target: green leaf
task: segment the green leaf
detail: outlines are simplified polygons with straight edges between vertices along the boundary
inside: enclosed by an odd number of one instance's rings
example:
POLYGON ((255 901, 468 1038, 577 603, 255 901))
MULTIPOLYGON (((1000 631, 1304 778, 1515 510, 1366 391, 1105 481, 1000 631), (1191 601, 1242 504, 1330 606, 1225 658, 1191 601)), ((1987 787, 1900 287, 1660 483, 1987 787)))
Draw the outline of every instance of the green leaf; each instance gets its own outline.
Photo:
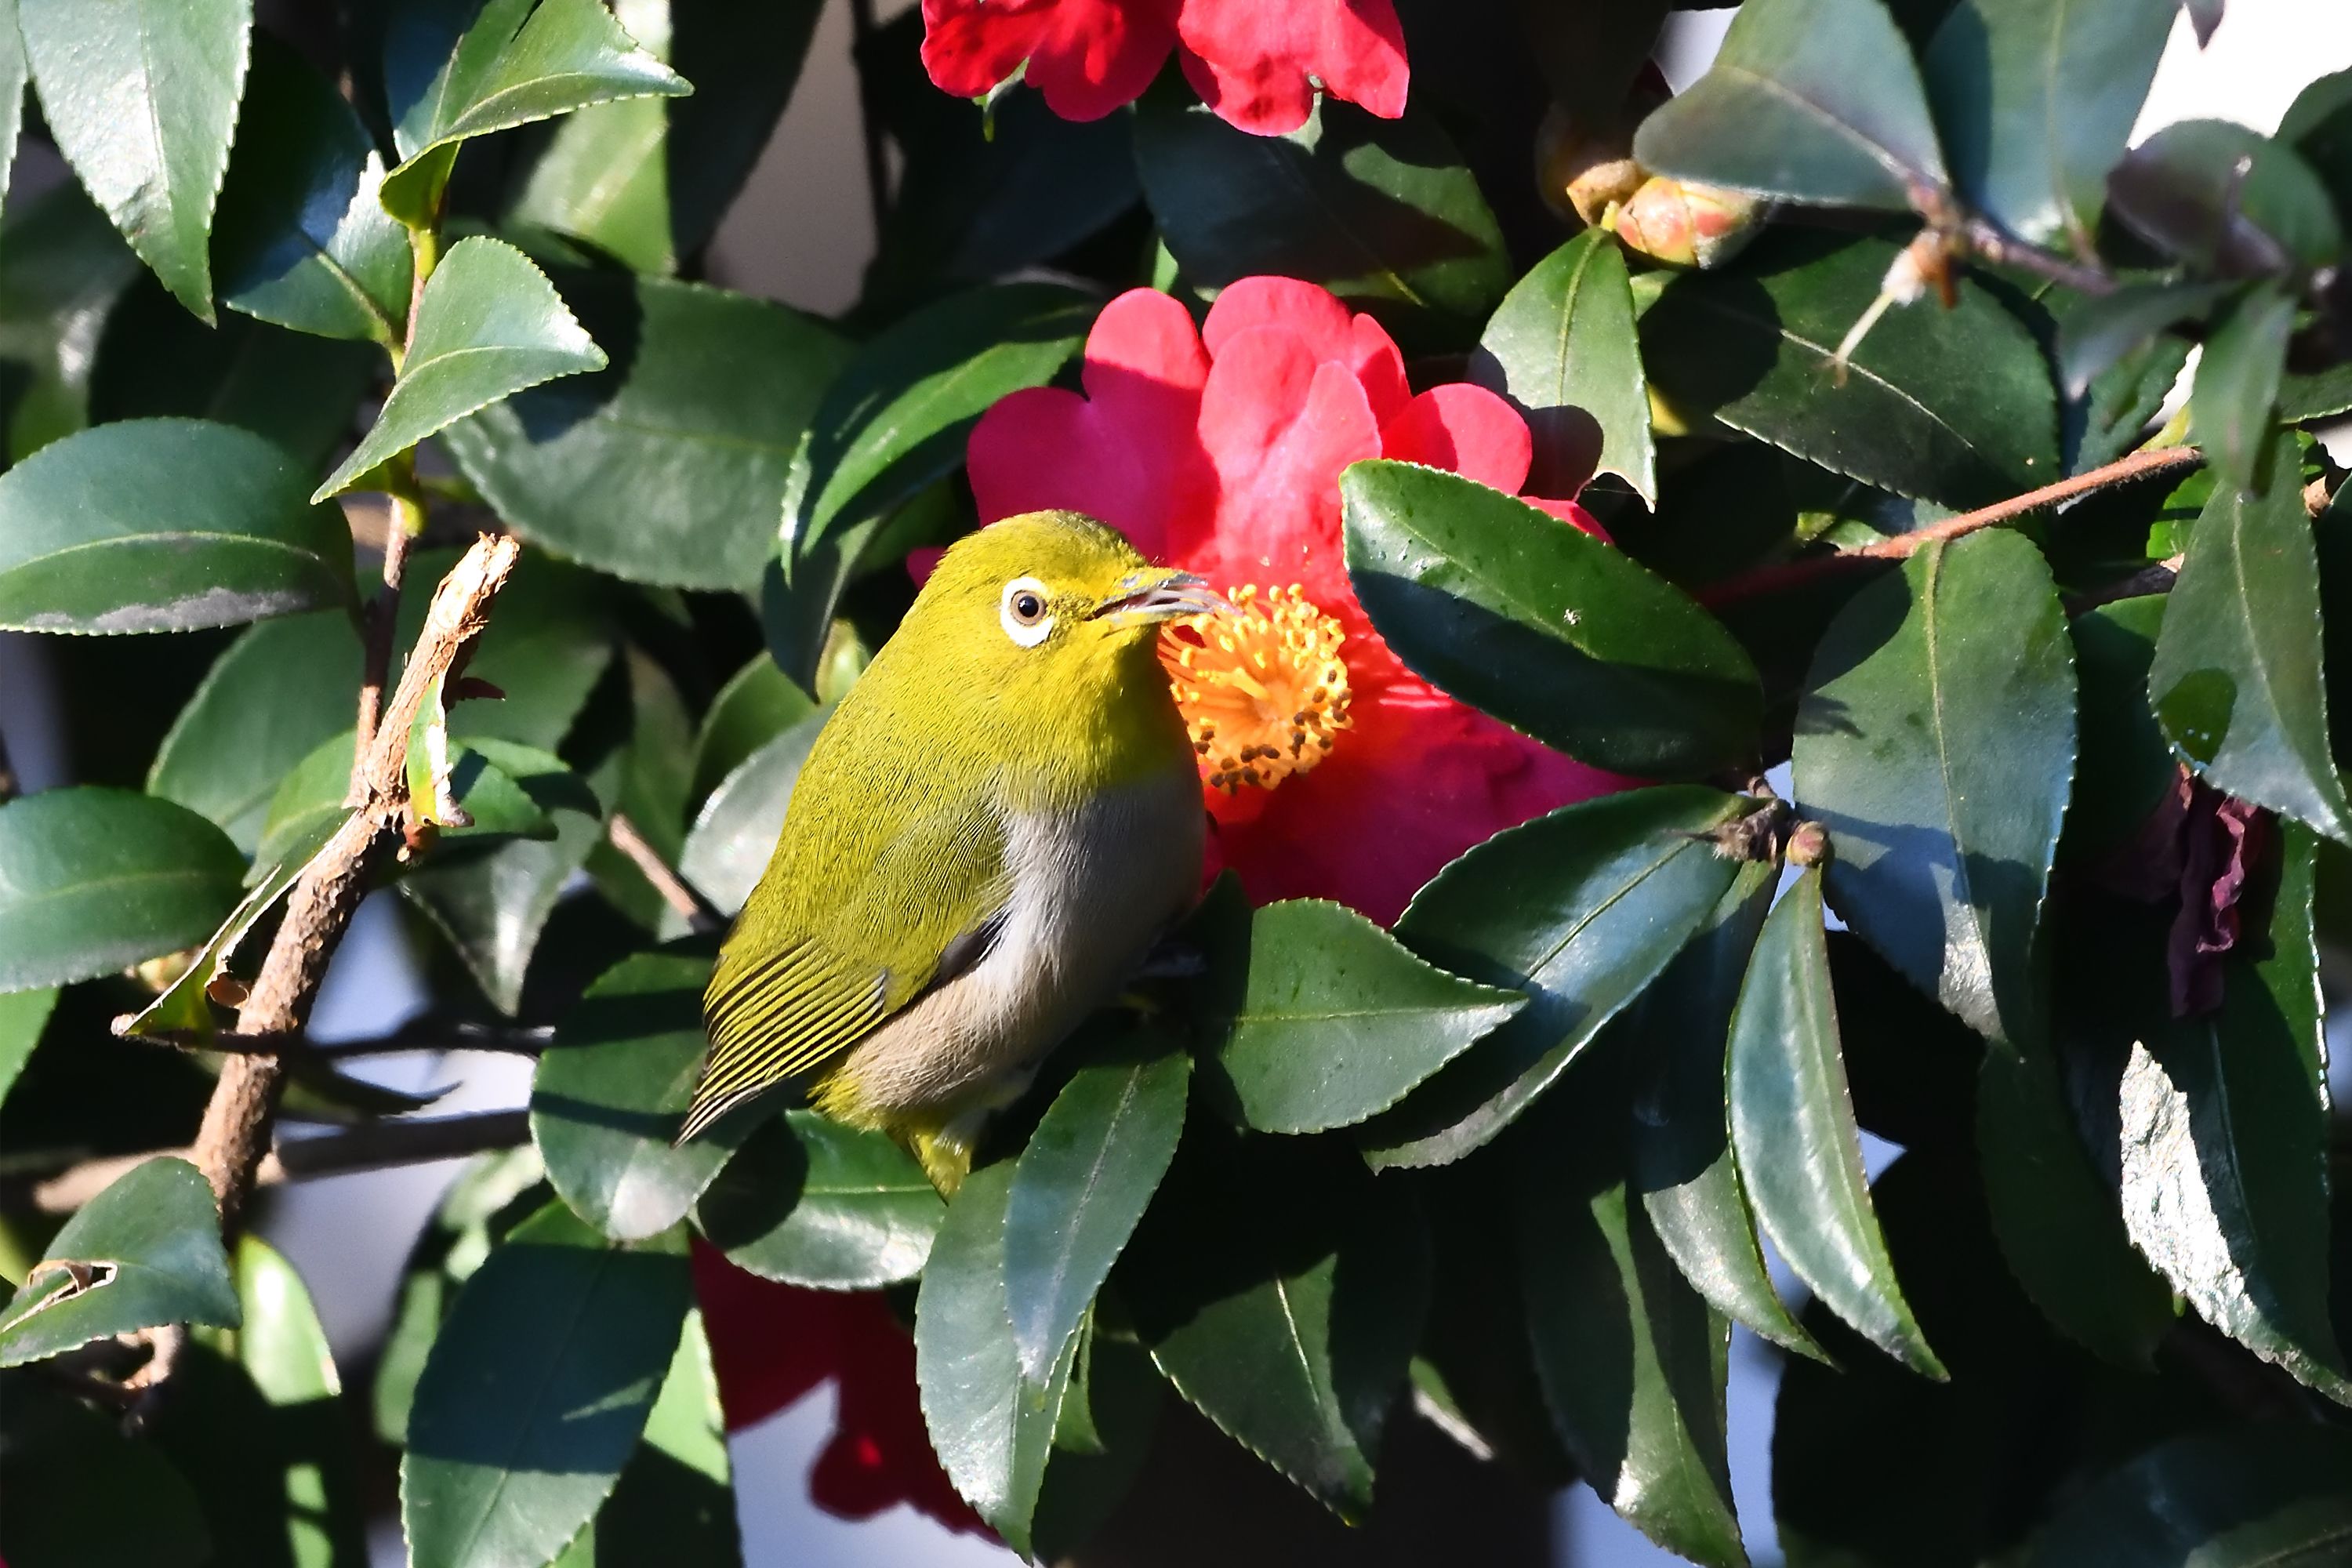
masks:
POLYGON ((2126 845, 2174 786, 2179 767, 2148 705, 2147 679, 2166 605, 2166 595, 2147 595, 2112 602, 2074 615, 2069 621, 2079 679, 2080 752, 2061 847, 2065 858, 2079 864, 2092 861, 2126 845))
POLYGON ((698 806, 737 766, 767 742, 814 712, 817 701, 797 685, 763 652, 753 656, 714 696, 695 741, 688 801, 698 806))
POLYGON ((1328 1142, 1244 1137, 1213 1131, 1179 1156, 1165 1190, 1130 1244, 1120 1274, 1136 1279, 1122 1290, 1152 1357, 1181 1394, 1225 1432, 1346 1521, 1360 1522, 1371 1502, 1374 1463, 1386 1417, 1401 1391, 1427 1308, 1431 1269, 1424 1226, 1407 1195, 1394 1182, 1376 1182, 1328 1142))
POLYGON ((2339 1555, 2352 1531, 2352 1494, 2343 1483, 2352 1466, 2352 1436, 2321 1425, 2281 1424, 2221 1429, 2181 1436, 2147 1451, 2077 1494, 2035 1538, 2026 1568, 2167 1568, 2175 1563, 2204 1568, 2263 1568, 2271 1564, 2321 1563, 2339 1555))
POLYGON ((2266 942, 2226 959, 2222 1004, 2213 1014, 2162 1021, 2132 1047, 2119 1089, 2123 1214, 2134 1242, 2203 1317, 2252 1350, 2338 1402, 2352 1405, 2352 1387, 2328 1315, 2327 1096, 2313 919, 2315 844, 2307 831, 2283 824, 2281 859, 2266 942))
POLYGON ((215 231, 221 301, 237 311, 302 332, 399 346, 410 303, 412 260, 406 235, 377 200, 385 167, 359 116, 330 82, 292 49, 265 36, 257 39, 241 114, 241 132, 222 193, 215 231))
POLYGON ((637 1247, 616 1247, 556 1204, 515 1228, 468 1281, 441 1330, 417 1385, 401 1474, 403 1527, 415 1568, 546 1563, 590 1521, 635 1450, 676 1351, 693 1294, 682 1231, 637 1247))
POLYGON ((677 1568, 740 1568, 742 1558, 730 1458, 711 1356, 699 1311, 689 1310, 676 1354, 647 1420, 642 1442, 595 1518, 550 1568, 629 1568, 657 1562, 677 1568))
POLYGON ((1380 635, 1409 667, 1445 690, 1590 764, 1648 777, 1694 777, 1754 758, 1762 702, 1753 666, 1731 635, 1684 595, 1609 545, 1525 503, 1454 474, 1405 463, 1374 461, 1354 464, 1340 478, 1349 578, 1380 635))
POLYGON ((636 45, 599 0, 484 0, 478 4, 424 5, 394 22, 394 35, 386 37, 387 98, 395 144, 404 160, 383 181, 381 199, 386 211, 414 227, 436 219, 452 164, 462 141, 614 100, 651 95, 681 96, 693 90, 686 80, 636 45))
POLYGON ((1823 931, 1820 872, 1811 868, 1801 874, 1768 916, 1732 1018, 1727 1083, 1732 1137, 1759 1219, 1794 1270, 1834 1311, 1889 1354, 1924 1374, 1943 1380, 1947 1372, 1923 1336, 1897 1284, 1869 1196, 1839 1038, 1823 931))
POLYGON ((564 1016, 551 1047, 541 1055, 531 1090, 531 1125, 551 1182, 576 1214, 617 1240, 638 1240, 667 1229, 684 1216, 733 1152, 749 1128, 727 1127, 688 1145, 674 1142, 709 1047, 702 1030, 701 996, 711 965, 702 953, 665 951, 633 954, 602 974, 564 1016))
POLYGON ((54 986, 37 989, 0 992, 0 1103, 4 1101, 37 1045, 59 994, 54 986))
MULTIPOLYGON (((609 708, 591 713, 598 731, 618 731, 618 742, 593 769, 599 792, 608 804, 608 815, 626 815, 665 865, 675 866, 684 845, 692 724, 679 692, 663 667, 635 647, 628 647, 624 657, 627 690, 625 730, 609 708)), ((640 927, 665 935, 684 935, 688 927, 635 862, 608 841, 593 849, 586 868, 608 901, 640 927), (675 931, 666 922, 677 921, 675 931)), ((596 742, 583 736, 581 743, 592 750, 596 742)))
POLYGON ((564 270, 553 275, 566 303, 613 361, 604 370, 517 395, 451 426, 443 438, 464 472, 509 523, 535 543, 629 580, 686 587, 751 590, 776 547, 777 519, 794 451, 824 390, 850 353, 832 330, 785 307, 699 285, 564 270))
POLYGON ((114 5, 94 12, 79 0, 18 0, 16 19, 45 122, 80 181, 139 255, 189 310, 209 323, 214 318, 208 243, 247 69, 252 16, 250 0, 228 0, 199 7, 114 5))
POLYGON ((2281 423, 2302 424, 2352 411, 2352 360, 2310 374, 2298 374, 2290 368, 2281 380, 2276 414, 2281 423))
POLYGON ((381 356, 367 344, 326 340, 234 315, 210 328, 189 315, 152 279, 140 277, 109 311, 88 380, 89 417, 94 423, 172 416, 204 418, 246 428, 276 443, 306 472, 314 471, 348 438, 361 400, 372 391, 381 356))
POLYGON ((695 89, 688 99, 634 98, 577 110, 566 117, 536 159, 506 222, 545 226, 583 242, 639 273, 670 274, 702 249, 768 142, 798 78, 820 9, 815 0, 746 7, 725 0, 619 0, 615 18, 642 48, 675 68, 695 89))
POLYGON ((2352 811, 2329 749, 2315 547, 2294 477, 2298 470, 2293 436, 2276 435, 2269 459, 2273 479, 2267 495, 2253 496, 2220 482, 2197 521, 2177 585, 2168 597, 2147 688, 2156 715, 2176 752, 2217 789, 2295 818, 2336 839, 2352 843, 2352 811))
POLYGON ((173 803, 112 788, 83 786, 46 791, 0 805, 0 990, 17 990, 89 979, 203 942, 237 900, 246 862, 212 823, 173 803))
POLYGON ((1246 946, 1216 956, 1202 996, 1202 1037, 1245 1124, 1267 1132, 1310 1133, 1354 1125, 1393 1105, 1432 1075, 1528 1005, 1525 996, 1462 979, 1422 961, 1372 922, 1343 906, 1319 900, 1287 900, 1257 910, 1249 921, 1246 946))
POLYGON ((353 757, 355 733, 347 730, 320 743, 284 773, 269 798, 257 836, 253 865, 265 869, 306 858, 306 846, 312 853, 352 808, 345 805, 353 757))
POLYGON ((1398 939, 1426 960, 1486 984, 1526 990, 1532 1004, 1358 1135, 1374 1167, 1435 1164, 1459 1158, 1488 1142, 1549 1088, 1607 1023, 1650 984, 1716 908, 1736 875, 1736 865, 1716 854, 1708 835, 1743 811, 1741 798, 1697 786, 1664 786, 1632 791, 1570 806, 1496 836, 1450 864, 1419 891, 1394 928, 1398 939))
POLYGON ((1595 229, 1573 237, 1514 285, 1488 321, 1471 365, 1473 379, 1508 399, 1526 419, 1535 444, 1528 489, 1540 496, 1571 496, 1596 469, 1619 474, 1654 510, 1659 491, 1646 381, 1636 340, 1633 300, 1622 252, 1605 232, 1595 229))
POLYGON ((556 818, 557 837, 548 841, 525 839, 446 848, 401 879, 399 889, 442 931, 493 1005, 510 1016, 520 1009, 524 980, 546 922, 571 876, 582 869, 604 834, 604 823, 595 817, 567 812, 556 818))
POLYGON ((2008 531, 1988 530, 1948 543, 1932 543, 1854 596, 1823 637, 1797 719, 1792 764, 1800 809, 1827 826, 1834 854, 1827 877, 1838 912, 1906 977, 1984 1036, 2015 1039, 2037 1025, 2029 959, 2067 801, 2076 744, 2074 681, 2064 619, 2047 566, 2029 540, 2008 531))
MULTIPOLYGON (((2243 489, 2257 489, 2263 487, 2262 464, 2272 444, 2273 419, 2297 308, 2295 298, 2281 286, 2259 286, 2222 310, 2205 343, 2191 391, 2191 433, 2221 479, 2243 489)), ((2276 471, 2277 480, 2291 481, 2293 469, 2276 471)))
POLYGON ((866 1289, 911 1279, 922 1270, 945 1212, 941 1200, 911 1155, 883 1133, 848 1128, 812 1111, 795 1109, 758 1127, 704 1194, 696 1209, 696 1224, 736 1265, 763 1278, 814 1289, 866 1289))
POLYGON ((1003 1279, 1021 1370, 1025 1379, 1042 1384, 1071 1346, 1080 1322, 1174 1158, 1182 1130, 1192 1060, 1171 1032, 1146 1026, 1113 1058, 1082 1066, 1056 1096, 1018 1158, 1009 1188, 1003 1228, 1003 1279))
POLYGON ((2191 346, 2181 339, 2167 336, 2142 344, 2093 381, 2082 416, 2083 426, 2070 468, 2079 475, 2105 465, 2142 445, 2187 363, 2191 346))
POLYGON ((87 388, 92 356, 89 351, 112 300, 139 271, 137 259, 77 184, 68 181, 30 200, 21 191, 7 205, 0 228, 0 417, 5 420, 5 448, 0 458, 18 462, 41 447, 83 427, 87 421, 87 388))
POLYGON ((2328 266, 2336 260, 2344 237, 2326 185, 2292 148, 2235 123, 2216 120, 2184 120, 2167 126, 2134 148, 2108 176, 2109 209, 2130 228, 2200 273, 2246 276, 2328 266))
POLYGON ((121 1423, 22 1373, 0 1384, 0 1481, 13 1501, 0 1515, 0 1553, 16 1568, 197 1568, 215 1561, 197 1494, 150 1439, 124 1435, 121 1423))
POLYGON ((1033 1521, 1033 1546, 1037 1561, 1067 1562, 1108 1521, 1137 1480, 1149 1459, 1165 1397, 1164 1384, 1147 1353, 1131 1338, 1106 1332, 1095 1315, 1087 1318, 1054 1443, 1054 1451, 1033 1521))
MULTIPOLYGON (((784 552, 789 574, 822 565, 822 554, 852 529, 897 507, 961 462, 966 437, 981 414, 1011 391, 1045 384, 1077 351, 1098 305, 1094 298, 1065 286, 1034 282, 989 286, 953 296, 898 321, 862 346, 831 384, 810 422, 805 464, 783 499, 784 552)), ((830 616, 816 624, 820 638, 830 616)))
POLYGON ((2124 0, 2091 5, 2040 0, 1962 0, 1942 22, 1921 63, 1958 195, 1971 206, 2020 237, 2037 243, 2063 242, 2079 254, 2091 255, 2108 171, 2119 158, 2157 69, 2178 6, 2175 0, 2124 0))
POLYGON ((958 1491, 1014 1551, 1028 1556, 1030 1524, 1044 1478, 1052 1436, 1066 1394, 1071 1363, 1066 1346, 1042 1381, 1023 1376, 1008 1314, 1004 1221, 1014 1169, 1003 1162, 973 1172, 962 1184, 938 1235, 918 1296, 915 1332, 917 1382, 925 1421, 941 1465, 958 1491))
POLYGON ((24 97, 29 73, 16 14, 16 0, 0 0, 0 195, 5 195, 8 188, 23 112, 24 97))
POLYGON ((2063 312, 2058 355, 2065 390, 2070 396, 2079 396, 2095 378, 2151 337, 2180 322, 2203 320, 2239 286, 2225 280, 2189 281, 2154 279, 2127 280, 2109 294, 2070 300, 2063 312))
POLYGON ((2279 123, 2275 138, 2292 145, 2329 188, 2340 218, 2352 217, 2352 68, 2316 78, 2300 91, 2279 123))
POLYGON ((454 245, 421 290, 403 370, 372 429, 312 498, 320 500, 351 488, 372 469, 456 421, 519 391, 561 376, 605 368, 607 357, 579 325, 544 275, 519 249, 487 237, 475 236, 454 245))
POLYGON ((2041 350, 2026 328, 1976 281, 1960 279, 1958 305, 1950 311, 1927 306, 1890 310, 1855 349, 1843 381, 1832 367, 1834 346, 1871 303, 1897 249, 1891 240, 1791 231, 1765 235, 1730 271, 1677 274, 1641 320, 1643 354, 1654 392, 1690 418, 1704 414, 1839 474, 1903 495, 1958 508, 1989 503, 2058 479, 2054 388, 2041 350))
POLYGON ((1463 156, 1436 123, 1415 110, 1391 121, 1326 97, 1301 129, 1286 136, 1262 136, 1237 130, 1185 93, 1157 93, 1137 104, 1135 125, 1136 157, 1146 197, 1165 244, 1190 281, 1215 289, 1251 275, 1279 274, 1320 284, 1354 308, 1379 317, 1410 351, 1465 346, 1506 293, 1511 274, 1499 227, 1463 156))
POLYGON ((1646 169, 1691 181, 1795 201, 1902 210, 1912 206, 1914 187, 1937 188, 1948 183, 1919 70, 1907 43, 1879 0, 1768 0, 1741 8, 1706 74, 1643 121, 1634 139, 1634 155, 1646 169))
POLYGON ((241 1311, 219 1236, 218 1215, 211 1188, 194 1165, 176 1158, 158 1157, 136 1165, 78 1211, 48 1243, 47 1251, 0 1313, 0 1366, 17 1366, 121 1333, 177 1321, 236 1328, 241 1311))
POLYGON ((773 854, 797 775, 831 711, 821 708, 771 739, 735 767, 709 795, 687 837, 679 863, 681 875, 723 913, 731 915, 742 907, 773 854))
POLYGON ((1627 1188, 1641 1200, 1648 1228, 1705 1300, 1719 1313, 1786 1349, 1819 1359, 1822 1353, 1784 1305, 1767 1270, 1730 1131, 1726 1089, 1729 1026, 1744 973, 1771 900, 1774 868, 1765 861, 1743 864, 1709 921, 1618 1026, 1634 1039, 1650 1066, 1633 1104, 1627 1188))
POLYGON ((173 1397, 158 1405, 153 1436, 195 1489, 206 1514, 217 1562, 283 1565, 287 1568, 356 1568, 365 1561, 365 1519, 359 1470, 330 1348, 303 1281, 283 1257, 249 1235, 236 1245, 233 1268, 244 1321, 236 1332, 200 1331, 185 1348, 173 1373, 173 1397))
POLYGON ((105 633, 191 630, 349 604, 352 595, 348 529, 339 510, 305 500, 303 473, 281 448, 245 429, 200 420, 172 418, 131 421, 87 430, 49 446, 0 478, 0 626, 20 630, 105 633))
POLYGON ((1558 1426, 1589 1485, 1620 1515, 1672 1552, 1717 1568, 1746 1568, 1728 1476, 1724 1413, 1731 1327, 1679 1275, 1623 1174, 1612 1113, 1622 1114, 1622 1100, 1612 1095, 1559 1110, 1557 1100, 1515 1139, 1519 1252, 1528 1325, 1540 1384, 1558 1426))

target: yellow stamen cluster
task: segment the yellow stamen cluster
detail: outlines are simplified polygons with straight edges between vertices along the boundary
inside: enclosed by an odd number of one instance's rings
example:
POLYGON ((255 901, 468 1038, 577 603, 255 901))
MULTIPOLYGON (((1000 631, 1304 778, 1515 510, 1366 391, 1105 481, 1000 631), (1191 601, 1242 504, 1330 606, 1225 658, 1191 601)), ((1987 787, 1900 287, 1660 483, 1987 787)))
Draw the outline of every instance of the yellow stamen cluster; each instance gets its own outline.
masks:
POLYGON ((1337 619, 1324 613, 1294 584, 1264 593, 1246 585, 1229 594, 1237 614, 1190 620, 1202 643, 1171 636, 1160 638, 1160 657, 1208 782, 1232 794, 1246 784, 1269 789, 1292 773, 1310 771, 1331 751, 1337 732, 1350 726, 1349 671, 1339 651, 1345 636, 1337 619))

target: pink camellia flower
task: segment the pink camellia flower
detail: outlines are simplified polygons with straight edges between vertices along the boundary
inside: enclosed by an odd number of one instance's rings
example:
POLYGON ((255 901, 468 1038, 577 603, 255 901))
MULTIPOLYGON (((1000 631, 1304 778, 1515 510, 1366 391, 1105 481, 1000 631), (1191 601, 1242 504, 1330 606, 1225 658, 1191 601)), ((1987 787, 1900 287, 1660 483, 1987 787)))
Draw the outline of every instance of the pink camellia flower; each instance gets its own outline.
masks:
POLYGON ((960 96, 982 97, 1026 63, 1024 83, 1038 89, 1054 113, 1071 120, 1098 119, 1139 96, 1175 49, 1186 78, 1215 113, 1242 130, 1262 134, 1284 134, 1306 123, 1317 88, 1388 119, 1403 111, 1408 79, 1402 33, 1391 0, 923 0, 923 62, 936 86, 960 96))
MULTIPOLYGON (((1615 777, 1571 761, 1441 692, 1406 669, 1372 628, 1346 576, 1339 475, 1352 461, 1386 457, 1440 467, 1517 495, 1528 475, 1533 444, 1523 418, 1505 401, 1476 385, 1448 384, 1412 394, 1397 345, 1376 322, 1308 283, 1260 276, 1225 289, 1200 330, 1172 297, 1139 289, 1112 300, 1091 329, 1083 366, 1084 395, 1048 387, 1011 394, 982 416, 969 442, 969 470, 982 522, 1041 509, 1076 509, 1117 526, 1150 558, 1200 573, 1244 610, 1163 641, 1163 657, 1202 761, 1206 802, 1215 820, 1211 865, 1234 868, 1255 903, 1292 897, 1331 898, 1386 924, 1444 863, 1504 827, 1619 786, 1615 777)), ((1521 498, 1591 533, 1601 529, 1572 500, 1521 498)))

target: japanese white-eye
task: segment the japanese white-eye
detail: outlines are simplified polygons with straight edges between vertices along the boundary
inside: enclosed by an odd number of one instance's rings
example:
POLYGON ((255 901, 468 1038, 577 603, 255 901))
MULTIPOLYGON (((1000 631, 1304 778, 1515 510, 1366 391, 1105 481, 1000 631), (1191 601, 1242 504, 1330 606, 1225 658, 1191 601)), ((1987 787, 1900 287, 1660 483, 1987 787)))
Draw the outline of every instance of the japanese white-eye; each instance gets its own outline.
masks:
POLYGON ((1193 752, 1155 650, 1162 622, 1226 608, 1195 576, 1151 566, 1117 532, 1076 512, 1050 511, 1007 519, 951 546, 899 626, 822 729, 794 786, 775 852, 723 947, 704 1002, 711 1049, 681 1138, 691 1137, 736 1106, 789 1079, 803 1082, 818 1110, 849 1124, 887 1131, 912 1148, 942 1191, 961 1180, 978 1121, 1018 1092, 1032 1065, 1135 973, 1152 943, 1189 908, 1199 889, 1205 822, 1193 752))

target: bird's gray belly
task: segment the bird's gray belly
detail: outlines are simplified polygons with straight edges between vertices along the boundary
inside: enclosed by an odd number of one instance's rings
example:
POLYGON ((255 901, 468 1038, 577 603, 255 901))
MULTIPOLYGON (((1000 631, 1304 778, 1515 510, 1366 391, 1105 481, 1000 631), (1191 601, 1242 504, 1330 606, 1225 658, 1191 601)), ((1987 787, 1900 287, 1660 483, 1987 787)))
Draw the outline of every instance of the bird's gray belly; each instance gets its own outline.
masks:
POLYGON ((1152 943, 1189 908, 1198 889, 1205 826, 1197 780, 1188 772, 1105 794, 1074 808, 1008 817, 1006 856, 1013 890, 1001 932, 987 952, 970 969, 922 996, 857 1045, 843 1066, 862 1108, 887 1114, 952 1115, 984 1103, 1130 979, 1152 943))

